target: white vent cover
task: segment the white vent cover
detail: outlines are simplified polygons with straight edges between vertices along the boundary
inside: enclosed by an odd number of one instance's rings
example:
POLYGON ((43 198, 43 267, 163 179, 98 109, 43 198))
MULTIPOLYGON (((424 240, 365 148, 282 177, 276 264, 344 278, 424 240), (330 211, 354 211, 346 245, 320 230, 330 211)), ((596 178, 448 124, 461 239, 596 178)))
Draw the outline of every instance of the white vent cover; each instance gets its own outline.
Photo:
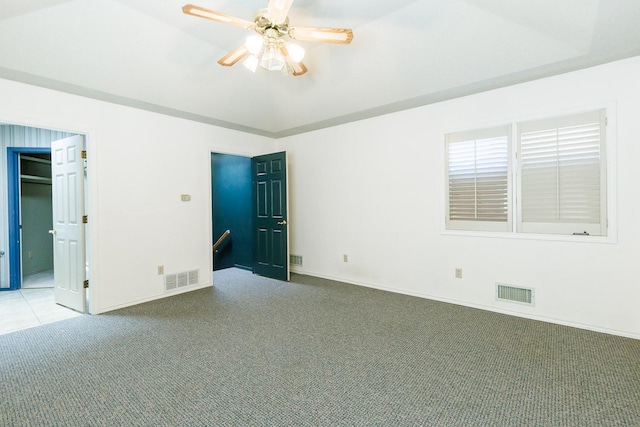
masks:
POLYGON ((177 276, 178 287, 183 287, 188 285, 188 273, 184 272, 182 273, 178 273, 177 276))
POLYGON ((198 270, 188 271, 188 285, 197 285, 199 282, 199 272, 198 270))
POLYGON ((199 283, 199 270, 191 270, 193 271, 184 272, 173 274, 169 274, 164 276, 165 291, 170 291, 182 287, 196 285, 199 283))
POLYGON ((176 274, 168 274, 170 275, 165 275, 165 290, 172 290, 177 288, 177 278, 176 274))
POLYGON ((290 255, 290 265, 295 266, 302 266, 302 263, 303 259, 301 255, 290 255))
POLYGON ((535 301, 535 290, 531 288, 518 287, 506 284, 496 283, 496 299, 500 301, 505 301, 518 303, 533 306, 535 301))

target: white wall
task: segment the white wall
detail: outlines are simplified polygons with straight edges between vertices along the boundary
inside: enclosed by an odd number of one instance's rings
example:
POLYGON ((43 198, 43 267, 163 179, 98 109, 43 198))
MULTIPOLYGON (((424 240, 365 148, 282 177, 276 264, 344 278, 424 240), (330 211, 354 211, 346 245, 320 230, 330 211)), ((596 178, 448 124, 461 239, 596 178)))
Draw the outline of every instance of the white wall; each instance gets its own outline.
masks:
POLYGON ((636 189, 640 174, 635 162, 640 156, 640 57, 624 61, 276 141, 211 126, 78 97, 0 79, 0 121, 87 134, 89 162, 89 225, 92 274, 91 310, 94 314, 164 296, 161 277, 156 275, 156 267, 164 264, 166 273, 200 269, 202 287, 211 284, 210 151, 250 155, 285 149, 289 152, 291 252, 305 257, 301 272, 379 288, 555 322, 640 338, 640 262, 640 224, 633 213, 640 212, 640 197, 636 189), (602 106, 615 105, 616 141, 612 142, 615 190, 608 199, 614 204, 613 243, 460 236, 444 233, 443 183, 444 133, 602 106), (536 287, 536 305, 532 308, 494 301, 494 282, 536 287), (463 268, 463 279, 454 279, 454 268, 463 268), (191 194, 192 202, 180 202, 181 193, 191 194), (342 254, 349 254, 349 263, 342 262, 342 254))
POLYGON ((0 79, 0 123, 11 123, 81 133, 87 135, 88 173, 89 254, 91 265, 90 307, 93 314, 164 296, 162 277, 157 275, 157 265, 164 265, 166 274, 196 269, 200 270, 200 286, 211 286, 211 232, 210 151, 252 155, 273 151, 273 141, 265 138, 75 96, 0 79), (181 193, 191 194, 191 202, 180 202, 181 193))
POLYGON ((636 219, 640 210, 640 168, 636 165, 640 151, 640 57, 563 75, 279 140, 278 147, 289 152, 291 252, 303 256, 302 273, 564 324, 640 338, 640 222, 636 219), (615 215, 610 218, 611 238, 605 241, 589 238, 592 243, 570 238, 561 240, 520 238, 474 237, 444 233, 444 133, 578 111, 603 106, 618 111, 610 118, 615 139, 610 140, 611 187, 609 197, 615 215), (495 301, 495 282, 536 288, 536 305, 532 307, 495 301), (454 279, 454 269, 463 268, 463 279, 454 279), (348 254, 349 262, 343 263, 343 254, 348 254))

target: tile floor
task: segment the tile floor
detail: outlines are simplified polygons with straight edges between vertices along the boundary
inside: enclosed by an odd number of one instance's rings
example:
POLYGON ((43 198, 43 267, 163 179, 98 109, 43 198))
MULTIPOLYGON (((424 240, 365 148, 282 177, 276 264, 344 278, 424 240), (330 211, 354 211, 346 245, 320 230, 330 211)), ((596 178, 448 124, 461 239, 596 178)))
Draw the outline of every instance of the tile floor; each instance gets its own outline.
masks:
POLYGON ((23 289, 28 288, 54 288, 54 273, 53 269, 44 271, 30 274, 23 277, 22 284, 21 286, 23 289))
POLYGON ((38 277, 25 277, 22 290, 0 292, 0 334, 8 333, 45 324, 76 317, 82 314, 55 304, 54 299, 54 290, 52 286, 52 278, 47 279, 48 274, 42 274, 38 277))

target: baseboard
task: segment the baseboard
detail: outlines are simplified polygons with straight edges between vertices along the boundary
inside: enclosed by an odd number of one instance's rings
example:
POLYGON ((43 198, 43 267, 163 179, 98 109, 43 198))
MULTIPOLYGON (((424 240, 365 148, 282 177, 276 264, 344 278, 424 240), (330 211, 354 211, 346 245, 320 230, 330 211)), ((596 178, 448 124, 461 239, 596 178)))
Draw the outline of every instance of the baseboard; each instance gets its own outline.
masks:
POLYGON ((111 306, 100 308, 98 312, 91 314, 103 314, 112 311, 161 299, 205 288, 212 287, 212 284, 208 283, 210 284, 197 285, 189 287, 185 287, 155 295, 150 297, 111 306))
POLYGON ((291 273, 306 275, 363 287, 381 290, 399 294, 417 297, 440 302, 473 308, 496 313, 554 324, 565 326, 633 339, 640 340, 640 335, 621 331, 557 319, 507 310, 496 307, 477 304, 440 297, 428 294, 421 293, 395 288, 391 288, 386 286, 341 278, 308 271, 301 269, 291 269, 291 273))

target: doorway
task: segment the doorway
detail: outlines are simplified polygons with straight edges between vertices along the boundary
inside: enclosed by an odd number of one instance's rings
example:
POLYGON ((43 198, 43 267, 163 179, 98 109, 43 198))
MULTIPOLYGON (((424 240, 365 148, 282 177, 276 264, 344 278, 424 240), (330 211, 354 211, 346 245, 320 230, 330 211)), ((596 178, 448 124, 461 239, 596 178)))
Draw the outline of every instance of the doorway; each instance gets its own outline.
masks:
POLYGON ((84 157, 85 136, 54 131, 10 125, 3 126, 30 130, 17 132, 23 138, 3 138, 2 145, 7 147, 7 174, 8 216, 6 226, 8 230, 9 286, 1 290, 19 290, 23 292, 32 287, 51 288, 55 303, 71 308, 81 313, 86 312, 89 296, 85 289, 88 267, 86 261, 86 244, 84 234, 84 226, 86 210, 86 161, 84 157), (75 227, 83 229, 80 234, 70 240, 68 236, 71 224, 60 223, 60 218, 56 219, 61 213, 70 221, 80 221, 75 227), (71 214, 66 213, 65 209, 72 204, 78 208, 71 214), (71 305, 66 294, 77 295, 71 305), (39 145, 39 147, 17 146, 21 143, 39 145), (52 153, 55 148, 55 165, 52 161, 52 153), (27 138, 33 133, 40 138, 27 138), (74 188, 74 194, 64 195, 74 188), (73 183, 66 176, 74 176, 73 183), (73 170, 66 172, 73 163, 73 170), (67 248, 78 248, 71 251, 67 248))
POLYGON ((52 211, 51 196, 52 186, 51 175, 50 148, 30 147, 9 147, 7 151, 8 191, 8 201, 9 213, 8 224, 10 269, 10 290, 16 290, 23 287, 24 278, 32 274, 43 273, 39 275, 53 288, 53 245, 51 237, 48 232, 52 227, 52 211))
MULTIPOLYGON (((8 250, 10 286, 2 290, 11 292, 0 292, 0 311, 9 315, 0 325, 0 334, 12 332, 78 316, 82 313, 57 304, 55 298, 53 240, 48 231, 53 228, 52 181, 51 166, 51 147, 7 147, 7 187, 9 215, 7 223, 9 242, 8 250)), ((53 135, 62 136, 60 132, 52 132, 53 135)))
POLYGON ((50 150, 42 148, 42 152, 24 153, 19 153, 20 187, 19 192, 21 248, 21 274, 20 287, 26 289, 41 288, 54 288, 53 242, 49 233, 53 223, 52 214, 52 195, 51 162, 50 150))
POLYGON ((213 258, 214 271, 234 267, 252 271, 253 267, 253 246, 251 224, 251 158, 242 156, 216 153, 211 153, 212 217, 213 242, 216 242, 213 258), (228 229, 229 233, 224 237, 228 229))
POLYGON ((212 226, 214 247, 213 262, 214 270, 232 267, 237 267, 252 271, 257 274, 285 281, 289 281, 287 178, 286 151, 248 158, 243 156, 215 153, 211 153, 212 226))

